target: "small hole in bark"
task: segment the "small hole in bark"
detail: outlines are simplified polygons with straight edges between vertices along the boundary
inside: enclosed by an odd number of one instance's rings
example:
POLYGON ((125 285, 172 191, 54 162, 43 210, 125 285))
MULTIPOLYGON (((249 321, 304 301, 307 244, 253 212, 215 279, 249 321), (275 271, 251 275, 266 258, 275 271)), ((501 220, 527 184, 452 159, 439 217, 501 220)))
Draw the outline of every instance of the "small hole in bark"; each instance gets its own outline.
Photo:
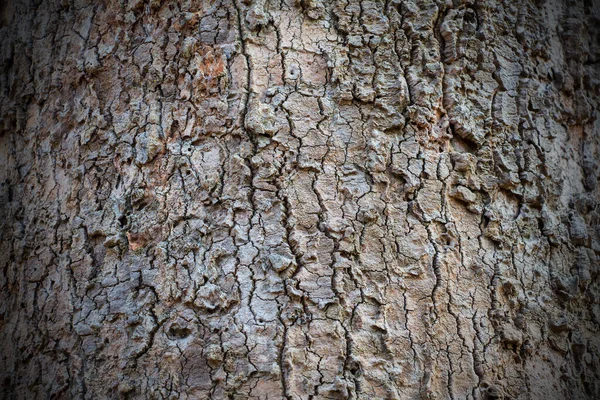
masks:
POLYGON ((211 314, 211 315, 215 313, 219 310, 219 307, 218 306, 213 308, 208 308, 206 309, 207 313, 207 314, 211 314))
POLYGON ((146 201, 142 200, 141 200, 137 206, 137 211, 141 211, 143 209, 148 205, 146 201))
POLYGON ((170 327, 170 328, 168 332, 168 336, 172 339, 183 339, 191 335, 191 331, 190 329, 186 327, 182 327, 176 324, 175 324, 170 327))
POLYGON ((360 375, 360 365, 355 361, 350 361, 348 369, 353 375, 358 376, 360 375))
POLYGON ((122 228, 126 226, 128 222, 128 220, 126 216, 124 215, 122 215, 118 220, 122 228))
POLYGON ((463 18, 464 22, 470 23, 475 22, 476 17, 474 11, 470 9, 466 9, 465 13, 463 18))

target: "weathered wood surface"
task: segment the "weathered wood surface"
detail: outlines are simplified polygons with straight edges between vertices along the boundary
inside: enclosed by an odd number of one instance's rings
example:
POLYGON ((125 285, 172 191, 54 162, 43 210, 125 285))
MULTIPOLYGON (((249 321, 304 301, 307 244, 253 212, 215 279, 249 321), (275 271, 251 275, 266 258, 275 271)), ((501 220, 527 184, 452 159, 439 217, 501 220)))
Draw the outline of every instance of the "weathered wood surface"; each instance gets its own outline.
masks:
POLYGON ((174 1, 16 0, 2 3, 0 35, 0 373, 0 398, 377 399, 600 399, 599 270, 600 241, 599 160, 600 7, 596 1, 564 1, 262 0, 174 1))

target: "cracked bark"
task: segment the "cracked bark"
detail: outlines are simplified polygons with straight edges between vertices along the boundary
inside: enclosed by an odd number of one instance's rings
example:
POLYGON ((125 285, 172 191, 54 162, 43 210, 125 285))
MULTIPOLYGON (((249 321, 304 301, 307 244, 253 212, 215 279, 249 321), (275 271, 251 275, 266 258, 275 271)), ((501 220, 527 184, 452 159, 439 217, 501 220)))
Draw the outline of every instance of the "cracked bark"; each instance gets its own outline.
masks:
POLYGON ((600 253, 599 158, 600 7, 595 0, 580 2, 565 0, 491 2, 392 0, 193 0, 175 1, 11 0, 0 4, 0 143, 0 338, 0 398, 381 399, 600 398, 598 257, 600 253))

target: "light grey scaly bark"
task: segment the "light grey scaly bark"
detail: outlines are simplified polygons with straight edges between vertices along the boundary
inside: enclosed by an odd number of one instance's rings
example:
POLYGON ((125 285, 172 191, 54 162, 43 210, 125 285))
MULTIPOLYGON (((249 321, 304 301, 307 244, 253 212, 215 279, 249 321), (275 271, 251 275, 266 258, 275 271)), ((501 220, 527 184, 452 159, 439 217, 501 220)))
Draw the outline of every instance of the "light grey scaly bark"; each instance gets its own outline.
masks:
POLYGON ((412 0, 6 0, 0 6, 0 399, 600 399, 599 175, 600 145, 600 5, 596 0, 446 1, 412 0))

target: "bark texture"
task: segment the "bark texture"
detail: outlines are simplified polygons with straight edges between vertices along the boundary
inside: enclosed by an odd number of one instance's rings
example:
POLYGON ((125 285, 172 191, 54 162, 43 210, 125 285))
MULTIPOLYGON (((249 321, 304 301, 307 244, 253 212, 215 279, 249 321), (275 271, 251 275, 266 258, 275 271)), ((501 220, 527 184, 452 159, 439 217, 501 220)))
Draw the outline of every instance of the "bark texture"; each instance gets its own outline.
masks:
POLYGON ((429 1, 413 0, 103 0, 14 0, 1 2, 0 75, 0 397, 8 399, 58 398, 203 399, 600 399, 599 174, 600 11, 596 0, 429 1))

